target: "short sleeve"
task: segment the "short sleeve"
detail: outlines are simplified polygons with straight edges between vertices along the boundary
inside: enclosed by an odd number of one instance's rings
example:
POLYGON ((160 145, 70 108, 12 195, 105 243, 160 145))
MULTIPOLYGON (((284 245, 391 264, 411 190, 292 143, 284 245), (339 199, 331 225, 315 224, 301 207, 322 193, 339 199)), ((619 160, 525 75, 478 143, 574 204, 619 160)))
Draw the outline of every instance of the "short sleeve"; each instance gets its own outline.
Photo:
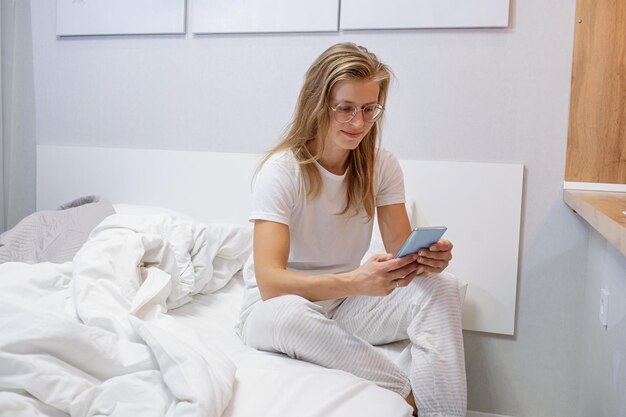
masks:
POLYGON ((273 221, 289 225, 299 191, 297 177, 294 172, 296 168, 291 164, 286 163, 283 158, 278 160, 274 158, 266 161, 256 175, 253 183, 252 210, 248 221, 263 220, 273 221))
POLYGON ((380 147, 377 153, 376 169, 375 173, 376 177, 375 179, 376 205, 378 207, 387 205, 405 203, 405 198, 404 177, 398 159, 392 153, 380 147))

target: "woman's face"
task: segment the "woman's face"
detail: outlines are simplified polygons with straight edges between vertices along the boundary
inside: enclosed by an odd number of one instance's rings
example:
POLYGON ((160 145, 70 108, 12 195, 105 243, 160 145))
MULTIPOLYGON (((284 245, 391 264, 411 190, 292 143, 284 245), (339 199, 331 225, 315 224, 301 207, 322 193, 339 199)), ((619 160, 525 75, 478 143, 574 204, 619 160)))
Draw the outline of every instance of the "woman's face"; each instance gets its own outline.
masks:
POLYGON ((333 110, 328 109, 329 123, 329 127, 325 139, 325 154, 329 151, 348 154, 348 151, 356 149, 362 140, 367 134, 373 126, 374 122, 366 122, 363 118, 363 113, 359 110, 369 104, 377 104, 380 87, 377 82, 370 80, 345 80, 336 84, 331 91, 329 103, 329 107, 336 108, 340 105, 353 105, 357 110, 356 115, 348 122, 341 123, 336 121, 333 110))

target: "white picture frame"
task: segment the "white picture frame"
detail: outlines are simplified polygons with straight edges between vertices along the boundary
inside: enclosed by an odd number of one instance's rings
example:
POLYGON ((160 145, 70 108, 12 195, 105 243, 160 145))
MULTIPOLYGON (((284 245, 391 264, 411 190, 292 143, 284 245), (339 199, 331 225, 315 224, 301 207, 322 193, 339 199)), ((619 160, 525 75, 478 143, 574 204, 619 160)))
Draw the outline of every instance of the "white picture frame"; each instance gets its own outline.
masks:
POLYGON ((338 32, 339 8, 339 0, 319 0, 312 2, 307 2, 288 0, 257 0, 253 1, 241 0, 189 0, 190 6, 189 20, 191 32, 195 34, 258 33, 303 32, 338 32))
POLYGON ((384 0, 341 0, 340 30, 397 29, 444 28, 489 28, 507 27, 509 19, 509 0, 384 0))
POLYGON ((169 34, 185 34, 185 0, 57 0, 57 11, 56 32, 58 37, 75 36, 124 35, 169 34))

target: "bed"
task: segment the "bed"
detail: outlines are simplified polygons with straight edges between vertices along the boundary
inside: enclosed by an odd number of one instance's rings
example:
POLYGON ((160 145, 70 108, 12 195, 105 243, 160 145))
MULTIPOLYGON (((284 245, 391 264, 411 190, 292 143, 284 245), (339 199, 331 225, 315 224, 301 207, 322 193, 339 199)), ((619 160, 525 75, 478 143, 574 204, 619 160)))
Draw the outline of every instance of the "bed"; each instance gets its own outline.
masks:
MULTIPOLYGON (((251 226, 218 223, 203 224, 184 214, 161 208, 116 203, 115 213, 104 218, 93 230, 70 262, 58 263, 7 262, 0 265, 0 409, 4 416, 129 416, 215 416, 232 417, 255 416, 410 416, 411 410, 398 395, 342 371, 328 369, 275 354, 258 351, 245 347, 234 332, 244 287, 240 270, 251 250, 251 226)), ((405 341, 380 348, 400 362, 408 360, 405 341)))
MULTIPOLYGON (((258 417, 411 416, 409 405, 396 394, 347 373, 295 360, 283 355, 257 351, 243 346, 235 331, 243 290, 241 268, 250 253, 252 226, 246 222, 251 174, 259 159, 259 155, 49 146, 38 146, 38 210, 52 209, 78 196, 97 193, 113 202, 111 214, 101 218, 68 261, 33 263, 16 262, 0 263, 0 416, 163 416, 258 417)), ((434 208, 413 202, 407 203, 413 225, 427 225, 443 216, 458 247, 454 272, 471 282, 460 286, 461 297, 466 298, 463 327, 489 331, 510 328, 510 315, 505 311, 491 311, 489 305, 514 309, 522 170, 521 166, 449 164, 438 167, 402 161, 408 197, 426 202, 416 191, 439 197, 427 199, 440 202, 434 208), (512 231, 507 239, 500 238, 503 268, 491 267, 497 285, 484 284, 478 241, 491 239, 490 231, 472 221, 484 216, 494 232, 512 231), (463 210, 455 210, 452 188, 471 193, 488 192, 482 200, 465 198, 463 210), (425 188, 421 179, 435 169, 450 176, 438 175, 442 190, 425 188), (503 294, 498 292, 502 282, 509 283, 503 294), (485 317, 500 321, 481 321, 485 317)), ((378 347, 400 366, 407 369, 411 359, 406 340, 378 347)), ((375 230, 368 255, 384 250, 379 233, 375 230)), ((46 229, 46 253, 64 253, 51 249, 57 242, 46 229)), ((79 241, 75 227, 69 232, 79 241)))

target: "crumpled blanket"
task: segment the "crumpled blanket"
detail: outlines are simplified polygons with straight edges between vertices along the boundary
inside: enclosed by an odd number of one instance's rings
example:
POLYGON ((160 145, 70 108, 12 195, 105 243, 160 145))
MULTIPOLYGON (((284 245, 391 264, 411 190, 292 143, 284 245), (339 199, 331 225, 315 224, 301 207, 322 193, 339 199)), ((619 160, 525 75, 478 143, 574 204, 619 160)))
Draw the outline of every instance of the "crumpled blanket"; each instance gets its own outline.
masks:
POLYGON ((250 251, 251 236, 248 230, 198 224, 166 216, 126 216, 117 214, 108 217, 96 227, 73 261, 62 264, 46 263, 31 264, 10 262, 0 265, 0 409, 13 416, 73 416, 220 417, 230 400, 236 367, 225 354, 207 342, 206 337, 186 327, 166 313, 169 309, 188 302, 194 293, 216 291, 227 281, 225 271, 240 268, 250 251))
POLYGON ((56 210, 39 211, 26 217, 10 230, 0 235, 0 263, 13 261, 30 263, 45 262, 63 263, 71 260, 86 240, 93 228, 108 216, 115 213, 113 206, 106 200, 98 196, 85 196, 62 205, 56 210))

